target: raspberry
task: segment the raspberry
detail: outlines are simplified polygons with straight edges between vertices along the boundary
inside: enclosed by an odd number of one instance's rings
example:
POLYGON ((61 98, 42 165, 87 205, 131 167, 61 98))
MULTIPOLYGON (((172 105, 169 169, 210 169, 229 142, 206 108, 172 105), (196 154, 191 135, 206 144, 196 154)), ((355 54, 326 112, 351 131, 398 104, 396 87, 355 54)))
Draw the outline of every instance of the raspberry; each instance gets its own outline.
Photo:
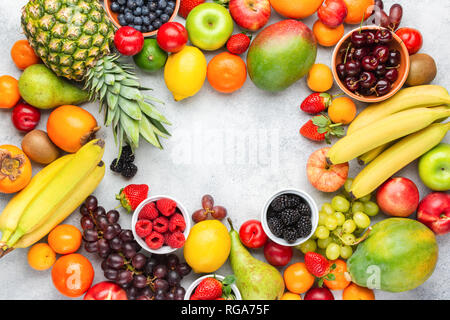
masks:
POLYGON ((136 233, 139 237, 144 238, 151 234, 152 230, 152 222, 149 220, 143 219, 136 222, 135 229, 136 233))
POLYGON ((173 233, 172 233, 168 236, 167 241, 167 243, 170 247, 175 248, 182 248, 185 242, 185 237, 183 233, 178 231, 173 233))
POLYGON ((156 219, 159 215, 159 214, 158 210, 157 210, 154 202, 151 202, 143 207, 138 216, 138 219, 143 219, 152 220, 156 219))
POLYGON ((176 213, 170 218, 169 223, 169 231, 172 232, 179 231, 183 233, 186 227, 186 223, 182 214, 176 213))
POLYGON ((150 235, 145 238, 145 241, 149 248, 154 250, 158 249, 162 247, 164 243, 164 238, 162 234, 155 231, 153 231, 150 235))
POLYGON ((169 220, 165 217, 160 216, 153 221, 153 230, 154 230, 162 234, 168 231, 169 225, 169 220))
POLYGON ((156 206, 161 213, 162 214, 167 217, 172 215, 175 211, 177 207, 177 205, 175 201, 165 198, 159 200, 157 200, 156 205, 156 206))

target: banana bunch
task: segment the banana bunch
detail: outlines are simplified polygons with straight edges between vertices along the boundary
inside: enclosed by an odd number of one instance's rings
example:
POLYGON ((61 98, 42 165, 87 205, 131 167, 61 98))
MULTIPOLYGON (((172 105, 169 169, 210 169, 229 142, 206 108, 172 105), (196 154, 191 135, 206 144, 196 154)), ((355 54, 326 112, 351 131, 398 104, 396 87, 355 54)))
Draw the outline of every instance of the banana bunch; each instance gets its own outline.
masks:
POLYGON ((105 164, 101 161, 104 151, 105 142, 99 138, 91 141, 82 147, 77 153, 64 156, 51 163, 34 176, 28 186, 19 193, 13 197, 0 215, 0 228, 2 235, 0 242, 0 257, 15 248, 25 248, 40 240, 75 210, 96 188, 101 181, 105 173, 105 164))
POLYGON ((401 90, 391 98, 383 102, 369 106, 357 116, 349 127, 347 135, 336 143, 329 151, 327 155, 327 163, 332 164, 338 164, 347 162, 358 157, 360 162, 368 164, 357 176, 353 182, 350 192, 353 198, 360 198, 369 194, 395 173, 441 142, 450 128, 450 123, 433 123, 443 121, 450 116, 450 96, 445 88, 435 85, 424 85, 401 90))

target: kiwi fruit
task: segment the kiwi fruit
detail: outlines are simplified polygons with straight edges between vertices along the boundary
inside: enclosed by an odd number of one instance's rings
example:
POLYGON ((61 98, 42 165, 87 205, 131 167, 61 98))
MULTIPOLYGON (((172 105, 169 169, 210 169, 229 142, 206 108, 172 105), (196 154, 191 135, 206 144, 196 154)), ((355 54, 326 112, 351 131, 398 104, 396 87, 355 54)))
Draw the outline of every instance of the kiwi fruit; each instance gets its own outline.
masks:
POLYGON ((23 139, 21 144, 23 152, 32 160, 38 163, 44 164, 48 164, 57 159, 60 155, 60 151, 53 143, 49 138, 46 132, 41 130, 35 130, 31 131, 25 135, 23 139))
POLYGON ((409 86, 415 86, 428 84, 433 81, 437 73, 437 67, 435 62, 433 58, 427 54, 423 53, 418 53, 410 56, 410 69, 408 77, 405 83, 409 86))

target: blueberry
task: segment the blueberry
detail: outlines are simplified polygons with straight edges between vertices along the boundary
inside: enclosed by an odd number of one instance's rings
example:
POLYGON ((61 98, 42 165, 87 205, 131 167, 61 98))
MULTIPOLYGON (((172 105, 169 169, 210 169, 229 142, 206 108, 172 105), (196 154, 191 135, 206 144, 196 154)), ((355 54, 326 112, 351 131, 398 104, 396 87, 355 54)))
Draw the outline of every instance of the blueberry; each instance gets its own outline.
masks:
POLYGON ((167 7, 164 9, 164 13, 170 16, 171 16, 174 10, 174 8, 167 6, 169 7, 167 7))
POLYGON ((142 0, 136 0, 137 6, 140 7, 144 5, 144 1, 142 0))
POLYGON ((112 11, 115 12, 119 12, 120 10, 120 4, 119 6, 118 2, 115 2, 115 1, 111 3, 111 7, 110 5, 112 11))
POLYGON ((118 4, 122 5, 121 6, 125 5, 127 1, 125 0, 117 0, 118 4))
POLYGON ((146 33, 149 32, 148 26, 143 25, 142 27, 141 25, 141 31, 142 33, 146 33))
POLYGON ((168 22, 170 18, 170 16, 166 14, 162 14, 160 17, 161 21, 164 23, 168 22))
POLYGON ((148 16, 143 16, 142 19, 143 25, 148 26, 152 23, 151 22, 148 16))
POLYGON ((138 31, 142 32, 142 26, 140 25, 135 25, 135 27, 134 28, 138 31))
POLYGON ((165 0, 159 0, 158 3, 158 8, 160 9, 164 9, 167 5, 167 1, 165 0))
POLYGON ((142 16, 148 16, 148 15, 150 11, 147 6, 143 6, 142 9, 142 16))
POLYGON ((154 26, 152 25, 151 24, 148 28, 149 32, 151 32, 155 30, 154 26))
POLYGON ((125 19, 123 14, 119 14, 118 16, 118 20, 119 24, 123 26, 127 25, 127 23, 125 19))
POLYGON ((154 20, 152 24, 152 25, 155 29, 159 29, 161 27, 162 23, 160 19, 158 18, 154 20))
POLYGON ((132 10, 127 7, 126 6, 123 12, 124 14, 131 13, 132 13, 132 10))
POLYGON ((141 17, 135 17, 133 23, 136 25, 142 25, 143 22, 141 17))
POLYGON ((129 12, 130 13, 126 13, 125 16, 125 20, 128 24, 129 23, 133 22, 134 18, 134 15, 133 14, 129 12))
POLYGON ((119 10, 120 13, 124 13, 124 12, 126 8, 127 7, 121 6, 119 10))
POLYGON ((149 2, 147 6, 149 10, 154 12, 157 8, 157 3, 155 2, 149 2))
POLYGON ((134 9, 133 14, 136 16, 140 16, 142 13, 142 8, 140 7, 138 7, 134 9))
POLYGON ((130 9, 135 9, 137 6, 136 0, 128 0, 127 3, 127 7, 130 9))
POLYGON ((155 12, 156 16, 159 17, 160 17, 163 11, 161 9, 157 9, 155 12))
POLYGON ((149 18, 151 22, 155 20, 157 17, 155 13, 154 12, 150 12, 148 16, 148 18, 149 18))
POLYGON ((167 6, 173 8, 175 8, 176 2, 174 1, 168 1, 167 6))

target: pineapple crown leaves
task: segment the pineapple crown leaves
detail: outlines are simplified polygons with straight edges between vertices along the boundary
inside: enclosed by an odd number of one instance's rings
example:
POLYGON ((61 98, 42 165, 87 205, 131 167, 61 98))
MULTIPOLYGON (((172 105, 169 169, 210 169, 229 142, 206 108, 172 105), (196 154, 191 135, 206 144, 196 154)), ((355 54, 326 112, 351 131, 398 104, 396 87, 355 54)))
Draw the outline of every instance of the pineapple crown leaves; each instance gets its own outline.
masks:
POLYGON ((157 147, 162 149, 159 137, 167 138, 171 135, 164 126, 172 124, 156 109, 155 104, 164 104, 163 102, 153 97, 142 92, 151 89, 142 87, 133 72, 134 68, 130 65, 122 64, 118 61, 119 55, 113 55, 104 57, 97 62, 94 68, 90 69, 87 74, 85 87, 90 93, 89 100, 100 99, 100 113, 104 108, 105 114, 105 126, 112 126, 115 141, 119 148, 119 157, 120 157, 123 144, 128 143, 131 147, 133 151, 139 146, 140 135, 148 142, 157 147))
POLYGON ((331 144, 330 137, 331 136, 341 137, 345 135, 345 131, 341 123, 333 124, 329 117, 324 114, 322 114, 312 118, 312 120, 313 124, 317 126, 317 131, 320 135, 321 134, 325 133, 325 139, 328 144, 331 144))

